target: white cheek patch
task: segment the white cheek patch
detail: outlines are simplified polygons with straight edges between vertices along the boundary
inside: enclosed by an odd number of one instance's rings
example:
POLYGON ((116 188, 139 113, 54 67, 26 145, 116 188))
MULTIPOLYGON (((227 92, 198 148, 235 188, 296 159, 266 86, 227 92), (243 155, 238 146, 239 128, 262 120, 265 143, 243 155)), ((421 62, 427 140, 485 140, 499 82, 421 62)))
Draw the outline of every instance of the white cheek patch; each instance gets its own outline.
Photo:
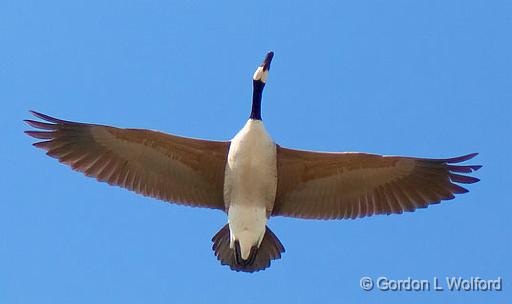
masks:
POLYGON ((263 68, 264 67, 258 67, 253 76, 253 80, 259 80, 265 83, 267 79, 268 75, 268 70, 264 71, 263 68))

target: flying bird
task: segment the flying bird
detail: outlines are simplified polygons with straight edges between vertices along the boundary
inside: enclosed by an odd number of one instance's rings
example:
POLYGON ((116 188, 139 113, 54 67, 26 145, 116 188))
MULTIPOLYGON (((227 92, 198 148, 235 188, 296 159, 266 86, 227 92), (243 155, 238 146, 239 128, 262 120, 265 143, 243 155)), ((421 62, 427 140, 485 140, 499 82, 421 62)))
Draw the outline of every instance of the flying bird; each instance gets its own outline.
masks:
POLYGON ((212 239, 214 252, 220 262, 235 271, 253 272, 268 268, 272 260, 279 259, 285 250, 278 238, 266 225, 270 216, 283 216, 307 219, 352 219, 379 214, 398 214, 438 203, 469 191, 458 184, 471 184, 480 180, 464 174, 478 170, 481 165, 456 165, 475 157, 477 153, 452 158, 436 159, 393 156, 348 152, 337 153, 296 150, 282 147, 274 142, 265 129, 261 115, 261 101, 274 53, 270 51, 253 75, 252 109, 248 121, 231 141, 213 141, 189 138, 143 129, 125 129, 102 125, 66 121, 31 111, 39 120, 25 120, 26 124, 41 130, 24 132, 40 140, 33 145, 46 150, 48 155, 99 181, 126 188, 137 193, 177 204, 223 210, 227 215, 227 223, 212 239))

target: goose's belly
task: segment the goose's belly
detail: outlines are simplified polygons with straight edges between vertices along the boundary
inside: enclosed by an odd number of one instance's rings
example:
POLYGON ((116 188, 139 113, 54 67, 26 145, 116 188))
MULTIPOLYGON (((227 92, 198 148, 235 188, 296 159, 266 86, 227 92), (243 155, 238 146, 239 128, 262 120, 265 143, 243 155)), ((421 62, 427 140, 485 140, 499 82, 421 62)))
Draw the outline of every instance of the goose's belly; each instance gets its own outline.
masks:
POLYGON ((264 235, 267 217, 271 212, 275 199, 277 183, 276 146, 266 132, 261 121, 250 121, 246 125, 233 139, 231 143, 226 167, 224 189, 224 195, 228 217, 228 221, 231 233, 231 246, 235 240, 239 240, 243 256, 250 251, 250 246, 259 245, 264 235))

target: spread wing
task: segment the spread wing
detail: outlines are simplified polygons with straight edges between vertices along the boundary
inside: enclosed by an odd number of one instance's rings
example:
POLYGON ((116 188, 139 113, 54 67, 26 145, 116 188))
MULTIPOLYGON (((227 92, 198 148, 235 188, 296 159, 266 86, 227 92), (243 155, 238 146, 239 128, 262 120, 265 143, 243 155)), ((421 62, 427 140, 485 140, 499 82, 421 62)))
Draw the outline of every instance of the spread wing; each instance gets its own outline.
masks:
POLYGON ((200 207, 224 209, 223 192, 224 174, 229 142, 217 142, 180 137, 149 130, 137 129, 123 129, 100 125, 80 123, 61 120, 36 112, 31 113, 45 122, 25 120, 29 125, 42 131, 26 131, 25 133, 43 141, 35 143, 34 146, 47 150, 47 154, 83 173, 100 181, 126 188, 140 194, 175 203, 200 207))
POLYGON ((473 158, 477 153, 449 159, 429 159, 378 155, 361 153, 325 153, 294 150, 278 147, 277 151, 278 175, 278 182, 276 199, 272 215, 314 219, 334 219, 363 217, 378 214, 400 213, 426 207, 430 204, 436 204, 443 200, 453 199, 455 194, 469 192, 455 183, 467 184, 479 181, 479 179, 458 173, 469 173, 477 170, 482 166, 470 165, 452 165, 473 158))

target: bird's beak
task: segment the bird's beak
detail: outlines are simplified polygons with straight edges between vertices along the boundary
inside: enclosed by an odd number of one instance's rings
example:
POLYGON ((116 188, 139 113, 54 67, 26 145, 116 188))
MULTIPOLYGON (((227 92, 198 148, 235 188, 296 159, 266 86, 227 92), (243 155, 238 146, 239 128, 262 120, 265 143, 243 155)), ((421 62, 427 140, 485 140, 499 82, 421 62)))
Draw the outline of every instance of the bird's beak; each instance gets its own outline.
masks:
POLYGON ((274 55, 275 54, 271 51, 266 54, 266 55, 264 60, 260 66, 259 66, 254 74, 253 79, 255 81, 260 82, 264 85, 268 76, 269 71, 271 62, 274 55))
POLYGON ((268 71, 270 69, 270 65, 274 55, 274 52, 271 51, 267 53, 263 62, 261 65, 261 66, 263 69, 263 71, 268 71))

